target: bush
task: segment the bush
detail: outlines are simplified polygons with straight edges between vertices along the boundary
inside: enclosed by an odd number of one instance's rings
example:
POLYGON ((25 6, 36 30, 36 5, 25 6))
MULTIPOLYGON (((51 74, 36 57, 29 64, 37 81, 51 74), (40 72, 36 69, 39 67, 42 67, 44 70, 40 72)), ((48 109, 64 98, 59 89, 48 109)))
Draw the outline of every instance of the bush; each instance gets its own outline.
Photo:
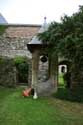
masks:
POLYGON ((27 82, 28 81, 27 77, 28 79, 28 61, 26 57, 23 57, 17 56, 14 60, 15 65, 17 69, 19 78, 18 79, 19 82, 27 82))
POLYGON ((0 35, 2 35, 5 31, 8 26, 6 25, 0 25, 0 35))

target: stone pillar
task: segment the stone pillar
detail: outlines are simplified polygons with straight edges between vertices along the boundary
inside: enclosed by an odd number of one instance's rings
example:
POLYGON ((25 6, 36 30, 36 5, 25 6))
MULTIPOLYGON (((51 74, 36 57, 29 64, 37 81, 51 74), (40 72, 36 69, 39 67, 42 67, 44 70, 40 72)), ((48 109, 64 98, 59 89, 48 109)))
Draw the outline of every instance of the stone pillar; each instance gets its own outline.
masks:
POLYGON ((34 88, 34 94, 36 92, 37 94, 37 90, 38 78, 38 74, 39 60, 39 51, 38 50, 34 50, 34 52, 32 54, 32 88, 34 88))
POLYGON ((53 85, 54 86, 56 91, 57 91, 57 87, 58 79, 58 57, 56 56, 57 57, 52 56, 54 57, 50 57, 52 58, 48 61, 50 61, 49 64, 50 62, 49 69, 50 74, 49 75, 51 76, 49 76, 53 85))
POLYGON ((32 78, 32 62, 31 64, 32 60, 29 60, 28 63, 29 64, 28 71, 28 79, 27 77, 28 81, 28 86, 31 87, 31 84, 32 80, 31 82, 32 78))

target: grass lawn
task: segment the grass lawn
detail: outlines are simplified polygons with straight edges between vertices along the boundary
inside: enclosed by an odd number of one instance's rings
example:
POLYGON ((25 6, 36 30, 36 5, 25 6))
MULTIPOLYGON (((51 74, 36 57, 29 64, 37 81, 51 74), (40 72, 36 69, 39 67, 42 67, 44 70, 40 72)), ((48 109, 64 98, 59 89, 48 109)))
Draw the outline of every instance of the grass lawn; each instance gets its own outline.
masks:
POLYGON ((0 125, 83 125, 83 103, 75 102, 60 98, 60 93, 55 95, 52 97, 41 97, 36 100, 33 100, 32 97, 26 98, 22 97, 22 92, 23 88, 18 88, 14 89, 4 88, 0 87, 0 125))
POLYGON ((63 76, 64 74, 63 73, 59 73, 58 78, 59 87, 60 86, 65 86, 65 82, 63 76))

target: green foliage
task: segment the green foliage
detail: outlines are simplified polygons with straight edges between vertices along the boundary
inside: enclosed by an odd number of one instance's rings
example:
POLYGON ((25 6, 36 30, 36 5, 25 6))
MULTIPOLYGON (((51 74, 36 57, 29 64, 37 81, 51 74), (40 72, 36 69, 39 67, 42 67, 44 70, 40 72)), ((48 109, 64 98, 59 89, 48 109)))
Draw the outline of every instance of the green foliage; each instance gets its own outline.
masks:
POLYGON ((28 75, 28 64, 26 63, 23 63, 19 64, 17 68, 19 72, 19 79, 22 81, 20 82, 24 81, 23 82, 26 81, 27 81, 28 75))
POLYGON ((65 88, 65 82, 63 76, 65 75, 63 73, 59 73, 58 76, 58 82, 59 86, 64 86, 65 88))
POLYGON ((79 10, 80 11, 76 13, 71 16, 69 16, 65 15, 65 16, 61 18, 61 23, 54 22, 50 24, 48 30, 43 33, 41 33, 38 35, 39 39, 41 39, 44 43, 45 41, 49 44, 53 44, 53 45, 49 50, 48 49, 49 53, 54 54, 52 53, 63 56, 75 63, 75 62, 78 63, 75 61, 78 57, 79 60, 78 61, 79 68, 81 64, 82 66, 83 60, 83 6, 80 6, 79 10))
POLYGON ((13 59, 11 59, 7 57, 0 57, 0 85, 7 87, 15 87, 16 83, 15 74, 15 69, 13 59))
POLYGON ((15 66, 14 65, 13 59, 11 59, 7 57, 0 56, 0 64, 6 65, 4 64, 10 63, 10 65, 11 65, 15 66))
POLYGON ((18 57, 14 58, 14 62, 18 71, 20 79, 23 81, 25 81, 28 77, 28 62, 26 57, 16 56, 18 57))
POLYGON ((4 61, 2 57, 0 57, 0 64, 4 63, 4 61))
POLYGON ((66 88, 63 86, 64 87, 59 87, 58 90, 54 95, 54 97, 59 98, 57 99, 67 100, 73 102, 77 102, 81 103, 82 102, 83 104, 83 89, 80 89, 78 92, 78 89, 73 91, 69 90, 71 89, 66 88))
POLYGON ((0 25, 0 35, 2 35, 5 31, 8 26, 4 25, 0 25))
POLYGON ((22 63, 26 62, 26 57, 18 56, 17 55, 14 59, 14 62, 16 66, 17 66, 22 63))

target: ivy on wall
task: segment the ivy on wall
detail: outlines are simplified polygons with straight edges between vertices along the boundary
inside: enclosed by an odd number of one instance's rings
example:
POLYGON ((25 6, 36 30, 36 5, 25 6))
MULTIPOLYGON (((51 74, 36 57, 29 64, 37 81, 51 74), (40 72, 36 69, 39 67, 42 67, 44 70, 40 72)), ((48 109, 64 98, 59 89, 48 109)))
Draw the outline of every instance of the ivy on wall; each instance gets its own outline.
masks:
POLYGON ((27 83, 28 81, 28 62, 26 57, 17 56, 14 58, 14 62, 18 72, 18 82, 27 83))
POLYGON ((14 60, 7 57, 0 57, 0 85, 7 87, 15 87, 16 85, 16 73, 15 66, 13 61, 14 60))
POLYGON ((0 35, 2 35, 5 31, 8 26, 6 25, 0 25, 0 35))

